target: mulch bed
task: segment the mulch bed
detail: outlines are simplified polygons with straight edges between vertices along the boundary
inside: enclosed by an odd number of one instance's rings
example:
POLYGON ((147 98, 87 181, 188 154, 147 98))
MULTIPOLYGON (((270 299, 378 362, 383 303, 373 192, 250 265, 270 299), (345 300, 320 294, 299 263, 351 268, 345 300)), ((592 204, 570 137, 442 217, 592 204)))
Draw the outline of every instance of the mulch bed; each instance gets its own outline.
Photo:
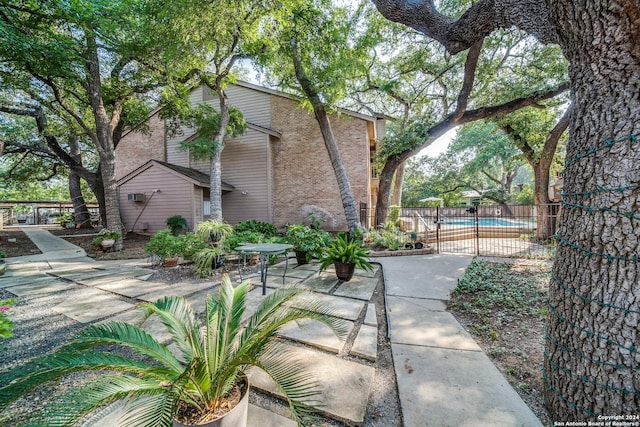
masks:
POLYGON ((8 240, 16 239, 16 242, 8 242, 0 241, 0 248, 5 254, 5 258, 40 254, 41 252, 35 244, 27 237, 25 233, 18 229, 6 228, 0 231, 0 236, 8 236, 8 240))

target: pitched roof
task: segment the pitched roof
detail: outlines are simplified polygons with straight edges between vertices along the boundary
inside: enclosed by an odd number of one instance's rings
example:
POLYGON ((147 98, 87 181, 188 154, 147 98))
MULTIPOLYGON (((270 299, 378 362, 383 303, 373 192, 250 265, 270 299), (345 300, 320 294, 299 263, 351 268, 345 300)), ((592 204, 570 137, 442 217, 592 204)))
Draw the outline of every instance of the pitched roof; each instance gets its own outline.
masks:
MULTIPOLYGON (((118 180, 117 185, 119 186, 142 173, 153 165, 157 165, 163 168, 166 168, 193 183, 202 187, 210 187, 210 176, 206 174, 194 169, 176 165, 157 160, 152 159, 118 180)), ((222 181, 222 191, 232 191, 236 188, 222 181)))

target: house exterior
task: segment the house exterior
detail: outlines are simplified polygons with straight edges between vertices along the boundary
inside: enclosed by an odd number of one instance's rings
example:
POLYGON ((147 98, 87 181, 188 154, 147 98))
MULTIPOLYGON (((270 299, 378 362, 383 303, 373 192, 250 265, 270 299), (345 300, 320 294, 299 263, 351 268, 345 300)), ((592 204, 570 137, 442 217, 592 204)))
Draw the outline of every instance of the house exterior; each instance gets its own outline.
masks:
MULTIPOLYGON (((231 105, 241 110, 248 124, 245 135, 227 139, 222 155, 223 217, 230 224, 251 219, 270 222, 280 229, 288 224, 304 222, 311 213, 323 221, 323 229, 344 231, 347 227, 336 179, 317 123, 313 115, 301 107, 298 100, 287 94, 248 83, 240 82, 228 87, 227 92, 231 105)), ((165 227, 166 218, 178 214, 185 217, 191 230, 199 222, 209 218, 209 162, 192 159, 188 151, 179 150, 180 143, 194 136, 194 129, 183 128, 179 136, 168 136, 166 124, 159 117, 159 110, 150 116, 148 133, 129 132, 121 139, 116 150, 116 175, 118 184, 122 219, 128 231, 155 232, 165 227)), ((331 122, 341 155, 346 167, 355 200, 362 205, 374 206, 378 182, 373 176, 372 159, 377 146, 376 141, 383 136, 385 124, 383 119, 344 110, 331 116, 331 122)), ((204 102, 216 107, 218 98, 207 86, 201 86, 192 91, 190 98, 193 105, 204 102)))

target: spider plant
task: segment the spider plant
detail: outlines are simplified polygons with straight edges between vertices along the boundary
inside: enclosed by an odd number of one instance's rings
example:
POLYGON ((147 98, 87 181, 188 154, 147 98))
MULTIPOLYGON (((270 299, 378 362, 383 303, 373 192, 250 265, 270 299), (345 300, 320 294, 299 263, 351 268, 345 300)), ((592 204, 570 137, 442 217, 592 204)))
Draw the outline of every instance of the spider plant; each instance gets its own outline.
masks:
POLYGON ((333 315, 329 308, 308 298, 298 298, 304 291, 294 288, 282 288, 267 296, 249 318, 244 328, 241 324, 249 282, 243 282, 234 289, 229 278, 225 274, 217 298, 208 296, 204 319, 202 323, 183 297, 163 297, 153 303, 144 303, 145 319, 154 314, 158 316, 171 335, 179 351, 178 357, 142 329, 126 323, 114 322, 89 326, 68 343, 49 355, 42 357, 11 373, 12 381, 7 381, 0 389, 0 412, 13 401, 41 384, 53 382, 76 371, 107 371, 100 379, 67 391, 47 404, 40 412, 35 425, 71 425, 100 405, 118 400, 126 400, 126 412, 121 421, 125 426, 170 426, 181 405, 188 405, 203 414, 217 409, 225 400, 225 396, 244 376, 245 371, 252 365, 262 369, 273 379, 288 401, 293 418, 301 425, 310 421, 315 411, 313 407, 320 392, 316 381, 293 360, 276 337, 280 328, 288 322, 306 318, 314 319, 328 326, 340 337, 344 337, 347 331, 342 321, 333 315), (115 354, 112 345, 126 347, 130 351, 115 354), (295 298, 295 304, 288 303, 295 298))

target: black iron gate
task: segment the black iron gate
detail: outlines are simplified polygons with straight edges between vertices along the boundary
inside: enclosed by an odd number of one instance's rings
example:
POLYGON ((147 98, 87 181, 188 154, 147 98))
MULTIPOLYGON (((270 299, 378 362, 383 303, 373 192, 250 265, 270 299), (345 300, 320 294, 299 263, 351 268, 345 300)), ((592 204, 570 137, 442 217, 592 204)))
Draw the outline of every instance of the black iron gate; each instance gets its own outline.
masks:
POLYGON ((491 205, 493 206, 414 208, 403 208, 401 214, 402 228, 417 232, 421 239, 435 247, 438 253, 461 253, 474 255, 516 257, 548 257, 553 255, 555 247, 551 239, 539 237, 552 236, 557 221, 558 205, 527 206, 513 205, 491 205), (537 233, 538 223, 542 214, 549 216, 550 231, 545 229, 545 233, 537 233))

